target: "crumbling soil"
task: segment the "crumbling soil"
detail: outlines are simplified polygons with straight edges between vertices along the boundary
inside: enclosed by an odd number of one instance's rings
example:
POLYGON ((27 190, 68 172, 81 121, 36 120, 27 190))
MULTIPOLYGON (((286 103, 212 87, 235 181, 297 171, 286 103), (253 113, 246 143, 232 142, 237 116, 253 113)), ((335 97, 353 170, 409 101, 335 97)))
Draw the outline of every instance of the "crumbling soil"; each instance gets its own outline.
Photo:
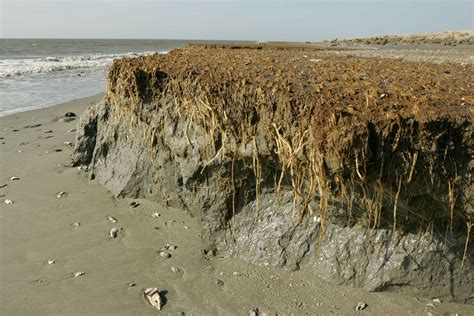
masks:
POLYGON ((201 218, 217 247, 251 260, 259 253, 264 261, 293 268, 325 266, 321 271, 330 276, 339 275, 339 284, 344 282, 374 290, 401 288, 414 280, 410 286, 425 293, 441 291, 452 298, 467 301, 473 297, 465 283, 472 279, 472 244, 466 236, 474 221, 472 173, 473 135, 472 125, 473 65, 419 63, 388 59, 329 56, 313 58, 314 50, 196 46, 172 51, 168 54, 126 59, 115 62, 110 69, 107 92, 102 102, 83 115, 78 130, 74 163, 90 166, 91 174, 118 196, 138 196, 182 206, 201 218), (422 248, 428 244, 434 245, 422 261, 439 260, 429 272, 433 277, 426 279, 427 264, 402 264, 424 254, 422 248), (394 256, 390 271, 376 275, 387 263, 373 264, 383 251, 388 262, 392 253, 399 253, 405 251, 403 256, 394 256), (437 241, 425 241, 408 251, 406 245, 427 232, 437 241), (334 232, 341 228, 355 231, 343 233, 347 248, 334 249, 338 242, 334 232), (338 269, 330 269, 327 264, 344 251, 349 251, 346 260, 337 261, 338 269), (357 261, 358 255, 350 250, 358 247, 364 250, 365 265, 357 261), (444 249, 455 257, 447 263, 440 259, 440 249, 444 249), (279 206, 273 201, 289 195, 292 212, 288 212, 288 201, 279 206), (234 243, 245 235, 255 243, 245 246, 234 243), (257 247, 275 238, 279 244, 266 247, 257 247), (367 248, 362 245, 376 240, 375 247, 367 248), (267 227, 283 227, 274 231, 275 237, 267 227), (400 269, 410 269, 410 274, 400 273, 400 269), (283 209, 284 217, 275 214, 283 209), (262 231, 269 236, 263 241, 262 231))

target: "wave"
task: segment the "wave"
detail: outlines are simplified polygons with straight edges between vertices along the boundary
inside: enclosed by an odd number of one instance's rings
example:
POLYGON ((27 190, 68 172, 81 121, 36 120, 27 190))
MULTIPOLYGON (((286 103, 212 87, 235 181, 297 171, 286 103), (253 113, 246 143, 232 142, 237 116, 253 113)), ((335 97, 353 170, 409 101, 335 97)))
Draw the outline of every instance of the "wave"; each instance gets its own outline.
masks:
POLYGON ((97 68, 108 66, 114 59, 133 57, 158 53, 168 53, 165 51, 159 52, 150 52, 136 53, 132 52, 121 54, 103 54, 80 56, 64 56, 60 57, 54 56, 50 56, 42 58, 16 59, 4 59, 0 60, 0 78, 16 77, 57 72, 76 69, 97 68))

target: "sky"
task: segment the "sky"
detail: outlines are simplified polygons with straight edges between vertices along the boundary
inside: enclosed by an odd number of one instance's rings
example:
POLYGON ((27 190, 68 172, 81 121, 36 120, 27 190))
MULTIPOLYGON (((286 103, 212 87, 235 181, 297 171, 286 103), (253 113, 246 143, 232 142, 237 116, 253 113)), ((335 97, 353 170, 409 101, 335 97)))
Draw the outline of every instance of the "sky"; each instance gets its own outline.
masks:
POLYGON ((151 39, 192 39, 313 41, 337 38, 350 38, 389 34, 402 34, 439 31, 447 29, 473 29, 473 1, 467 0, 275 0, 65 0, 0 0, 0 37, 5 38, 128 38, 151 39))

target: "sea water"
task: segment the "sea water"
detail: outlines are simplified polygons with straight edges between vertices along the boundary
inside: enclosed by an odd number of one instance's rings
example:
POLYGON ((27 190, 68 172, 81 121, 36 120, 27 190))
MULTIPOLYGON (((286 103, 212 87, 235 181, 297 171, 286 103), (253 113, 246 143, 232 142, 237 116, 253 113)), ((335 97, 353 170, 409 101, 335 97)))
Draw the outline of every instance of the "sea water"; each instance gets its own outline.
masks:
POLYGON ((92 40, 80 39, 0 39, 0 116, 37 108, 45 107, 82 97, 94 95, 104 91, 108 68, 114 59, 157 53, 165 53, 174 48, 185 47, 189 42, 181 40, 108 40, 96 39, 92 40))

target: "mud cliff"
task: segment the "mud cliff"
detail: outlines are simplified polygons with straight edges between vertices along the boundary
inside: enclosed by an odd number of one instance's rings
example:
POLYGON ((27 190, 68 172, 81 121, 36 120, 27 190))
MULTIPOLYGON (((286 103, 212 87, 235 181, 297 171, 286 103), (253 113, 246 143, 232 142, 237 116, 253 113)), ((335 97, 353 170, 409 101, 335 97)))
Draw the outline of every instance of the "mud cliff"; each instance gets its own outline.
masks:
POLYGON ((117 61, 111 66, 105 98, 83 114, 79 123, 73 160, 75 165, 87 165, 91 176, 117 196, 141 197, 184 208, 201 219, 208 237, 216 251, 261 264, 279 265, 291 269, 310 269, 322 277, 338 284, 349 284, 373 291, 387 290, 408 292, 473 303, 473 248, 469 235, 474 222, 472 173, 473 163, 472 97, 473 65, 415 63, 386 59, 318 56, 317 51, 194 46, 159 55, 117 61))

